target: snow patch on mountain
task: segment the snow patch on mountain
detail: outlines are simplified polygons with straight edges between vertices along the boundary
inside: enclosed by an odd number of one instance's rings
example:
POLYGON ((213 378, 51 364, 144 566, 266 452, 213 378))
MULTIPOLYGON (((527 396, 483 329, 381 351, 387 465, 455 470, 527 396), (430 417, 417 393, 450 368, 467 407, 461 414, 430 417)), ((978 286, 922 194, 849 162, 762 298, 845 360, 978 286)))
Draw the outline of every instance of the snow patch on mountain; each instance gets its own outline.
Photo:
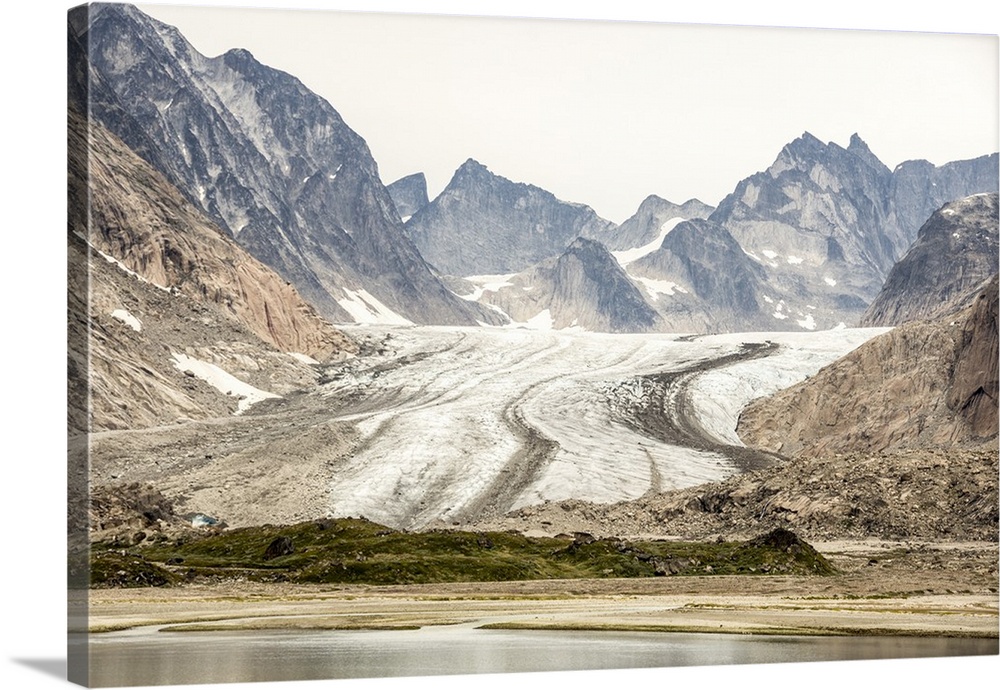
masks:
POLYGON ((110 315, 114 318, 128 326, 137 332, 141 332, 142 325, 140 320, 124 309, 119 308, 112 311, 110 315))
POLYGON ((659 249, 665 238, 677 225, 686 219, 675 217, 664 222, 660 227, 659 232, 656 238, 650 242, 642 246, 620 251, 615 251, 610 253, 623 268, 629 264, 659 249))
POLYGON ((458 295, 463 299, 471 301, 478 301, 485 292, 496 292, 505 287, 509 287, 514 284, 510 281, 517 274, 511 273, 500 275, 478 275, 465 277, 464 280, 476 286, 475 290, 471 293, 466 295, 458 295))
POLYGON ((533 317, 523 322, 512 321, 503 328, 517 328, 541 331, 553 331, 553 319, 550 309, 544 309, 533 317))
POLYGON ((170 293, 171 289, 165 286, 161 285, 149 280, 141 275, 130 269, 118 259, 99 250, 90 245, 92 249, 110 263, 115 265, 124 272, 129 275, 144 283, 149 284, 161 290, 170 293))
POLYGON ((365 324, 394 325, 413 325, 411 322, 390 309, 379 300, 362 288, 356 291, 343 288, 346 298, 336 300, 340 306, 353 318, 356 323, 365 324))
POLYGON ((661 295, 673 296, 678 292, 688 294, 687 290, 675 282, 671 281, 654 279, 629 275, 630 278, 640 283, 653 300, 658 300, 661 295))
POLYGON ((252 405, 268 398, 281 398, 282 396, 255 388, 233 376, 217 365, 178 353, 171 353, 173 366, 181 372, 188 373, 207 383, 222 393, 234 397, 239 398, 237 414, 244 412, 252 405))

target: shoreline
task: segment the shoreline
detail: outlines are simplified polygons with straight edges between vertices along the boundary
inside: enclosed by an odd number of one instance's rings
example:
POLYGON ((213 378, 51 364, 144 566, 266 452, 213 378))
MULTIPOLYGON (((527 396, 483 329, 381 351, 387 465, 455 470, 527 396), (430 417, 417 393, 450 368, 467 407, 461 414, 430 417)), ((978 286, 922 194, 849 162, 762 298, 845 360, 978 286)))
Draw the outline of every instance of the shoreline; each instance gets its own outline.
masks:
POLYGON ((148 627, 167 632, 413 629, 445 625, 471 629, 685 632, 767 635, 890 636, 998 639, 997 543, 988 542, 957 544, 952 542, 912 545, 908 555, 900 555, 898 543, 838 542, 820 546, 841 573, 833 576, 719 575, 637 578, 446 583, 419 585, 301 585, 239 581, 160 588, 88 590, 90 632, 102 635, 148 627), (945 567, 932 567, 945 553, 951 556, 945 567), (886 551, 896 556, 887 564, 886 551))

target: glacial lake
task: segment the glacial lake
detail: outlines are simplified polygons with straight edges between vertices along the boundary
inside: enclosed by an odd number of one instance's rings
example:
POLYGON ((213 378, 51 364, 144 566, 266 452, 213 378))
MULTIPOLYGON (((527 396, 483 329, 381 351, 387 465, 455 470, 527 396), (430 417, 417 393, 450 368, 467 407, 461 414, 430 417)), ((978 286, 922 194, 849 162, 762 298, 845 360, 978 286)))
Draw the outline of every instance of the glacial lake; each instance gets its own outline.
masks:
POLYGON ((510 631, 471 630, 466 627, 441 626, 412 631, 315 631, 171 633, 147 629, 91 636, 91 685, 112 686, 302 680, 519 672, 671 667, 705 665, 989 655, 998 655, 998 640, 900 637, 807 637, 669 633, 510 631))

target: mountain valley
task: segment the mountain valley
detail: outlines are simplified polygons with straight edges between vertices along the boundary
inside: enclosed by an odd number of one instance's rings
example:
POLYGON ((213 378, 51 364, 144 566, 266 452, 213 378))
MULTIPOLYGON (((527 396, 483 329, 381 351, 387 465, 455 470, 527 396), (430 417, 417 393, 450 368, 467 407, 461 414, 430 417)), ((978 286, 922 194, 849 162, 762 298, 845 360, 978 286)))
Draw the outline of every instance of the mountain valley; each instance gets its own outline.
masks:
MULTIPOLYGON (((287 594, 276 572, 367 588, 344 577, 371 566, 361 549, 320 556, 303 548, 358 526, 365 540, 436 545, 466 566, 501 542, 541 545, 584 561, 588 548, 615 565, 580 567, 587 578, 690 578, 692 588, 751 587, 766 610, 782 596, 822 597, 832 613, 839 597, 950 596, 949 572, 969 586, 973 623, 910 628, 893 618, 893 630, 980 636, 996 619, 998 383, 998 153, 938 165, 914 159, 889 169, 856 133, 845 147, 805 133, 784 145, 767 167, 741 179, 715 207, 693 198, 678 204, 651 192, 622 224, 525 181, 510 180, 470 156, 433 199, 422 171, 385 183, 368 144, 322 96, 238 47, 212 58, 202 55, 175 29, 128 5, 106 4, 71 12, 69 43, 69 379, 70 476, 79 531, 104 554, 111 586, 131 586, 116 565, 154 552, 176 588, 219 586, 219 602, 252 590, 239 568, 276 578, 264 596, 287 594), (713 552, 739 540, 801 556, 802 537, 837 555, 829 573, 792 572, 768 583, 702 584, 713 576, 753 579, 779 570, 729 572, 721 562, 668 556, 674 542, 688 539, 713 552), (201 563, 199 548, 234 548, 243 533, 275 541, 250 564, 201 563)), ((380 586, 436 582, 423 571, 406 581, 389 558, 380 586)), ((532 593, 577 604, 570 584, 532 593)), ((889 630, 838 619, 839 632, 889 630)), ((580 591, 632 591, 589 581, 580 591)))

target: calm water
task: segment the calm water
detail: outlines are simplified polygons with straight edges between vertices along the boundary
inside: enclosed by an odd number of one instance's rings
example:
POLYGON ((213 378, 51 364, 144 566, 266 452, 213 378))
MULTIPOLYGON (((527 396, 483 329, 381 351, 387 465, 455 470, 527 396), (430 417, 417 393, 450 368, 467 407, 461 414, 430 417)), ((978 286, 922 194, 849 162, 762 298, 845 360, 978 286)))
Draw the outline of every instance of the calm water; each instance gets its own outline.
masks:
POLYGON ((791 637, 664 633, 616 633, 470 630, 464 627, 437 627, 411 631, 366 631, 194 633, 131 632, 92 636, 91 652, 92 685, 107 686, 265 681, 569 670, 608 669, 701 665, 985 655, 998 653, 998 640, 962 640, 941 638, 791 637))

